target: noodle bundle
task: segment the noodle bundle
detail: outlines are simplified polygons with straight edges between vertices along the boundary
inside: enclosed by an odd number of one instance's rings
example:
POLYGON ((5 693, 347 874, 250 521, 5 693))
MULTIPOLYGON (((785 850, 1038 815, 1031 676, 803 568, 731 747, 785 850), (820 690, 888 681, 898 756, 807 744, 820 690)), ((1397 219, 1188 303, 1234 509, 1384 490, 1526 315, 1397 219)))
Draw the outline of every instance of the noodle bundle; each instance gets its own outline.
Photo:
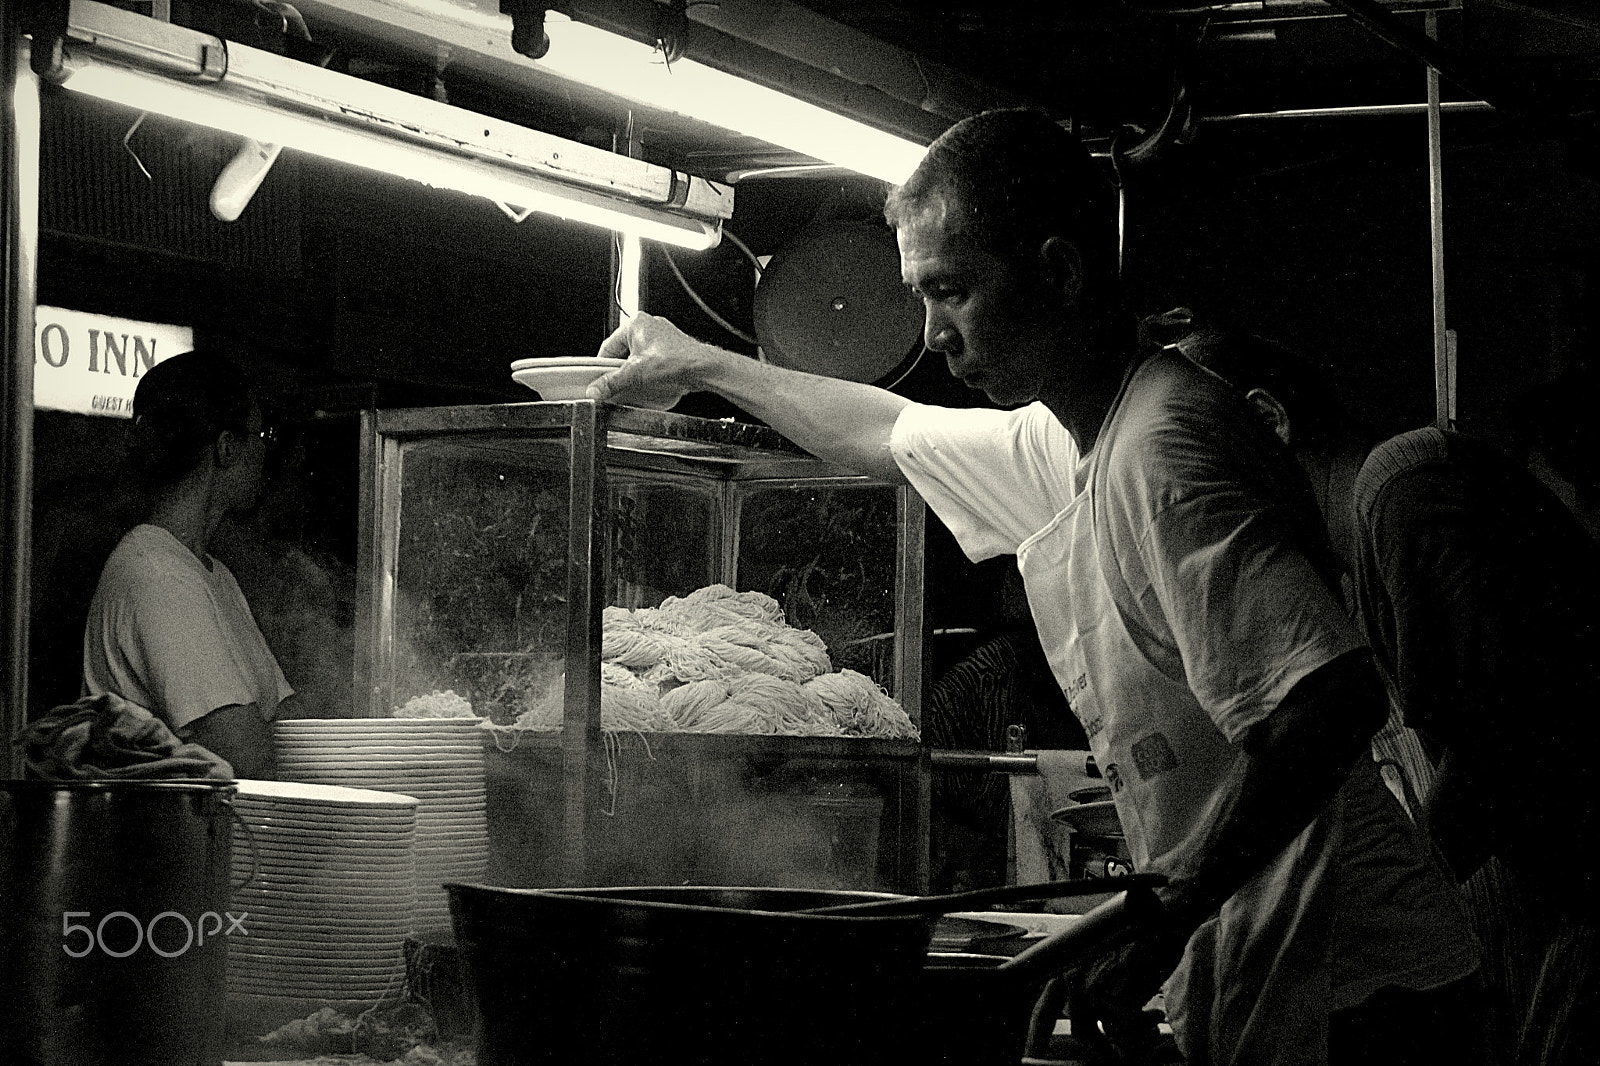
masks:
MULTIPOLYGON (((601 729, 609 731, 656 732, 676 730, 673 720, 662 707, 659 686, 635 676, 625 668, 604 662, 601 667, 601 729)), ((517 728, 541 731, 557 731, 563 727, 563 685, 554 685, 542 700, 520 714, 515 723, 517 728)))
MULTIPOLYGON (((916 739, 920 734, 902 708, 869 677, 851 670, 834 672, 824 643, 815 633, 786 625, 779 602, 760 592, 738 592, 720 583, 700 589, 684 597, 670 597, 657 608, 606 608, 602 615, 601 726, 605 731, 677 732, 916 739)), ((558 731, 562 725, 562 684, 517 718, 516 728, 558 731)))
POLYGON ((903 709, 870 678, 855 671, 846 669, 837 673, 822 675, 806 683, 805 688, 820 698, 847 735, 916 739, 920 734, 903 709))
POLYGON ((475 717, 472 704, 453 690, 436 690, 429 693, 417 695, 392 711, 392 716, 398 718, 458 718, 475 717))

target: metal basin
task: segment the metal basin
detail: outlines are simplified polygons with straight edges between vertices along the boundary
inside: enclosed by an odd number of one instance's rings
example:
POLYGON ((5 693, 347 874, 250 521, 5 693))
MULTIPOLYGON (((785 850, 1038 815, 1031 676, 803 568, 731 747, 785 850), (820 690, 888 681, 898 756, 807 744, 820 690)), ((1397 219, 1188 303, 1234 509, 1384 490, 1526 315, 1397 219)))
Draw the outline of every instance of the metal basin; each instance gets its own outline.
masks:
POLYGON ((936 918, 932 916, 861 917, 788 913, 811 907, 878 898, 878 894, 783 889, 679 887, 521 889, 449 884, 455 928, 482 1011, 477 1057, 484 1066, 539 1064, 690 1063, 706 1066, 882 1065, 904 1048, 904 1000, 896 997, 920 975, 936 918))

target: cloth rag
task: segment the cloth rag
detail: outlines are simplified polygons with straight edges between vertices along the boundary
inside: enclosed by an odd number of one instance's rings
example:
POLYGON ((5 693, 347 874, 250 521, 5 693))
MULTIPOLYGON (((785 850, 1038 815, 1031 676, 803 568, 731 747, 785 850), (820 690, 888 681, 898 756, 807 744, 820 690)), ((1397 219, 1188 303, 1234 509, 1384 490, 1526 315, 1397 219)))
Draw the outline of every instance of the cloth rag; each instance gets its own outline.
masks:
POLYGON ((1039 750, 1027 752, 1037 756, 1038 775, 1012 774, 1010 778, 1017 883, 1024 884, 1066 879, 1069 830, 1049 817, 1051 813, 1071 804, 1071 792, 1085 787, 1104 786, 1107 782, 1090 774, 1087 768, 1090 752, 1078 750, 1039 750))
POLYGON ((230 763, 201 745, 182 741, 150 711, 109 692, 55 708, 23 730, 14 743, 22 745, 30 769, 49 780, 115 779, 196 779, 233 780, 235 775, 230 763))

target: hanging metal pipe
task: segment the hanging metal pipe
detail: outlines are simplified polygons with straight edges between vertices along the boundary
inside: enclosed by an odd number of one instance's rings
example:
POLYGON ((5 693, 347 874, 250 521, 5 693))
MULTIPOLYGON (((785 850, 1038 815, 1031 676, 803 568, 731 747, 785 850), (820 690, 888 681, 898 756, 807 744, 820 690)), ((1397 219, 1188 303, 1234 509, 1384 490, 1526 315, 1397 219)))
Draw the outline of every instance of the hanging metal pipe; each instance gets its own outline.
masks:
MULTIPOLYGON (((1370 32, 1395 48, 1419 58, 1433 70, 1467 93, 1491 101, 1499 110, 1526 111, 1530 109, 1525 101, 1513 98, 1513 94, 1503 86, 1495 86, 1493 92, 1485 92, 1479 81, 1480 76, 1466 67, 1454 54, 1440 45, 1431 33, 1419 33, 1374 0, 1328 0, 1331 4, 1344 11, 1370 32)), ((1430 11, 1424 15, 1427 25, 1436 26, 1437 13, 1430 11)))
POLYGON ((4 497, 0 535, 0 741, 5 777, 16 778, 22 775, 20 754, 11 741, 27 722, 28 632, 31 585, 34 318, 38 220, 39 112, 37 81, 26 63, 19 4, 0 4, 0 117, 0 212, 2 216, 4 310, 0 314, 5 356, 0 364, 0 491, 4 497))
MULTIPOLYGON (((1280 110, 1261 112, 1247 112, 1199 116, 1198 121, 1203 124, 1222 124, 1232 122, 1286 119, 1310 119, 1400 116, 1427 113, 1433 105, 1432 101, 1381 105, 1368 105, 1280 110)), ((1442 102, 1437 105, 1440 113, 1470 113, 1494 111, 1493 106, 1483 100, 1442 102)))
MULTIPOLYGON (((1125 5, 1148 15, 1179 17, 1188 16, 1205 16, 1215 23, 1234 22, 1257 23, 1267 21, 1308 20, 1345 17, 1344 13, 1332 6, 1332 0, 1245 0, 1241 2, 1218 2, 1214 0, 1123 0, 1125 5)), ((1461 0, 1408 0, 1400 3, 1385 0, 1385 10, 1398 13, 1432 10, 1454 10, 1460 7, 1461 0)))
MULTIPOLYGON (((1428 102, 1382 105, 1369 105, 1234 113, 1198 116, 1192 121, 1204 125, 1220 125, 1236 122, 1284 120, 1363 118, 1425 114, 1429 108, 1428 102)), ((1483 101, 1453 101, 1439 104, 1440 113, 1465 113, 1494 111, 1493 106, 1483 101)), ((1111 138, 1101 138, 1088 141, 1091 156, 1108 159, 1111 155, 1111 138)))

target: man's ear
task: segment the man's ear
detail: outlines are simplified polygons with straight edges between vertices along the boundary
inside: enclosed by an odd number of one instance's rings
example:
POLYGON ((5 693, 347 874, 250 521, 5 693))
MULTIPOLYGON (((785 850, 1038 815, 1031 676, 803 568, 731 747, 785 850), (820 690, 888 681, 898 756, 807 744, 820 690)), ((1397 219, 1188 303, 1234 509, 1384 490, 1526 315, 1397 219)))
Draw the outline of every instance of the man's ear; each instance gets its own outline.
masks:
POLYGON ((218 466, 226 468, 230 466, 237 460, 244 443, 242 436, 232 430, 224 429, 217 437, 212 450, 218 466))
POLYGON ((1245 398, 1261 415, 1274 432, 1285 445, 1289 445, 1292 439, 1291 422, 1287 410, 1277 398, 1263 388, 1254 388, 1247 393, 1245 398))
POLYGON ((1060 236, 1052 236, 1045 241, 1040 250, 1040 259, 1046 275, 1047 283, 1064 297, 1069 304, 1075 304, 1084 290, 1084 268, 1082 256, 1074 243, 1060 236))

